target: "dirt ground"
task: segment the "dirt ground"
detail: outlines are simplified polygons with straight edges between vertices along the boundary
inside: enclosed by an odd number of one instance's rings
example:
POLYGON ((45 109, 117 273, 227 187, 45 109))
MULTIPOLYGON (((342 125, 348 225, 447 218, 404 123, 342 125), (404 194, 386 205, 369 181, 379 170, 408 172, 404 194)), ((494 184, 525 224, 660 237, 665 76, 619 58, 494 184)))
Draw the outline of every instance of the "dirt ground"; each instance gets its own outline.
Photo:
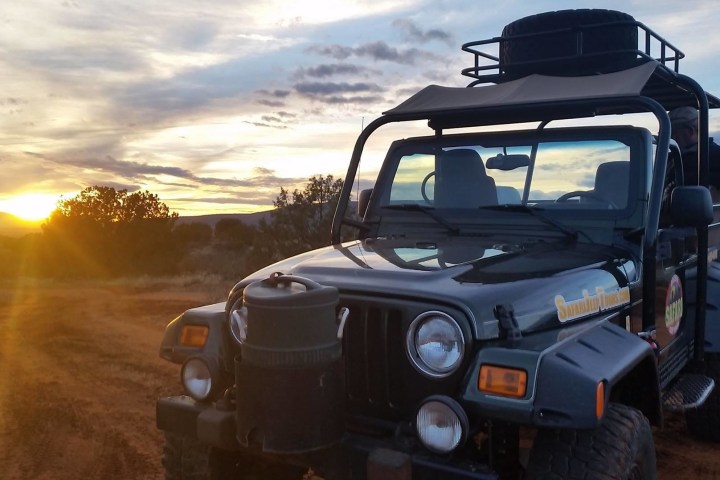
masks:
MULTIPOLYGON (((158 347, 166 323, 187 308, 222 300, 229 285, 187 286, 175 283, 162 285, 120 283, 96 285, 41 284, 37 283, 9 284, 0 284, 0 478, 10 480, 163 479, 163 471, 160 462, 162 439, 155 427, 154 411, 156 397, 179 392, 179 368, 158 358, 158 347)), ((659 479, 720 479, 720 447, 694 441, 685 434, 683 416, 671 416, 664 431, 656 431, 659 479)))

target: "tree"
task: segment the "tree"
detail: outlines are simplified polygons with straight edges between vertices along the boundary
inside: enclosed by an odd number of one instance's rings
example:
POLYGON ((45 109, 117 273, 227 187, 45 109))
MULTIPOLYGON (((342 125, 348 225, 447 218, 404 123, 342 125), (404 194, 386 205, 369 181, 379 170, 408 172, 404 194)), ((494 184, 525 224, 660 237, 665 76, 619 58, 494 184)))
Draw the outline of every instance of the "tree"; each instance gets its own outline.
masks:
POLYGON ((65 200, 61 199, 56 209, 51 213, 50 222, 56 217, 74 218, 83 217, 91 219, 104 227, 108 227, 114 224, 150 219, 159 219, 164 220, 178 218, 178 213, 171 213, 167 205, 160 201, 158 196, 147 191, 140 191, 128 194, 126 189, 116 191, 113 187, 99 186, 92 186, 84 189, 75 197, 65 200))
POLYGON ((310 177, 303 190, 296 189, 291 193, 282 187, 274 203, 275 209, 271 215, 271 220, 267 222, 261 220, 254 245, 254 253, 258 262, 269 263, 329 244, 332 220, 343 184, 342 179, 335 179, 332 175, 324 176, 310 177))
POLYGON ((126 190, 118 190, 104 186, 93 186, 84 189, 75 197, 59 201, 57 207, 42 227, 48 253, 48 261, 52 262, 56 273, 73 275, 88 274, 104 276, 134 273, 152 273, 170 270, 176 249, 171 234, 177 213, 171 213, 167 205, 160 201, 158 196, 147 191, 128 194, 126 190))
POLYGON ((216 223, 214 231, 214 236, 217 242, 223 246, 231 248, 239 248, 245 246, 249 246, 253 243, 256 231, 253 226, 244 224, 241 220, 234 218, 223 218, 216 223))
POLYGON ((209 224, 202 222, 193 222, 176 225, 173 230, 173 236, 179 244, 185 247, 189 247, 205 245, 209 244, 212 239, 213 230, 209 224))

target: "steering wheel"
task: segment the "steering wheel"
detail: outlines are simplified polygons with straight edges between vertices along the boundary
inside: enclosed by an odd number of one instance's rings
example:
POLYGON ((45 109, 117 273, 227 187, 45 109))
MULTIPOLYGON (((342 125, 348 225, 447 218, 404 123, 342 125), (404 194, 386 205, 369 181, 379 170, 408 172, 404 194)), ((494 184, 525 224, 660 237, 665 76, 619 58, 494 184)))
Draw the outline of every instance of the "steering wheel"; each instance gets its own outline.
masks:
POLYGON ((428 173, 424 178, 421 185, 421 193, 423 198, 427 204, 432 205, 435 203, 431 200, 429 198, 426 191, 427 184, 428 180, 434 176, 435 176, 435 171, 431 171, 433 172, 428 173))
POLYGON ((612 201, 608 199, 601 196, 595 192, 591 191, 572 191, 562 195, 555 200, 555 203, 562 203, 566 202, 571 198, 578 197, 582 197, 589 198, 597 202, 607 204, 610 208, 618 209, 618 206, 612 201))

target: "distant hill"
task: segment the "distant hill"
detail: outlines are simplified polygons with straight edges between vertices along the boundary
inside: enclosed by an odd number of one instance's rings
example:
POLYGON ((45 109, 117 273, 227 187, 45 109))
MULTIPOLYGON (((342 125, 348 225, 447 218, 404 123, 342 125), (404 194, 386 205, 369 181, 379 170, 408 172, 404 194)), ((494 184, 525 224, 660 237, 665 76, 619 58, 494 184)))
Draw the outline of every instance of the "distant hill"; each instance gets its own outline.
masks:
POLYGON ((42 221, 32 222, 23 220, 11 214, 3 212, 0 212, 0 236, 13 237, 20 237, 32 233, 40 233, 42 221))
MULTIPOLYGON (((246 214, 214 214, 195 216, 182 216, 178 218, 176 224, 184 224, 196 222, 208 223, 213 229, 218 221, 227 218, 237 219, 247 225, 257 226, 261 219, 265 219, 269 222, 272 211, 265 211, 246 214)), ((42 221, 34 222, 25 221, 8 213, 0 212, 0 236, 11 237, 17 238, 32 233, 40 233, 42 221)))
POLYGON ((195 216, 180 216, 177 220, 176 224, 182 224, 198 222, 210 224, 209 225, 214 228, 218 221, 229 218, 239 220, 245 224, 255 226, 263 219, 269 222, 272 211, 264 211, 262 212, 258 212, 246 214, 214 214, 195 216))

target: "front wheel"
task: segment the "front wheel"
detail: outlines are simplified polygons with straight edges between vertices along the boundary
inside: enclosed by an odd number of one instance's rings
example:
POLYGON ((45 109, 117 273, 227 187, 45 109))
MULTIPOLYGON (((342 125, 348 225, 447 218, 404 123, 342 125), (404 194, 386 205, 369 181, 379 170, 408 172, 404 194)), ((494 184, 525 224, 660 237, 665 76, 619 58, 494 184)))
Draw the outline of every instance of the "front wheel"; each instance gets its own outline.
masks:
POLYGON ((549 429, 539 431, 530 454, 524 480, 545 480, 563 478, 598 478, 618 480, 647 480, 656 478, 656 460, 652 432, 648 421, 639 410, 620 404, 610 404, 600 427, 592 430, 549 429))

